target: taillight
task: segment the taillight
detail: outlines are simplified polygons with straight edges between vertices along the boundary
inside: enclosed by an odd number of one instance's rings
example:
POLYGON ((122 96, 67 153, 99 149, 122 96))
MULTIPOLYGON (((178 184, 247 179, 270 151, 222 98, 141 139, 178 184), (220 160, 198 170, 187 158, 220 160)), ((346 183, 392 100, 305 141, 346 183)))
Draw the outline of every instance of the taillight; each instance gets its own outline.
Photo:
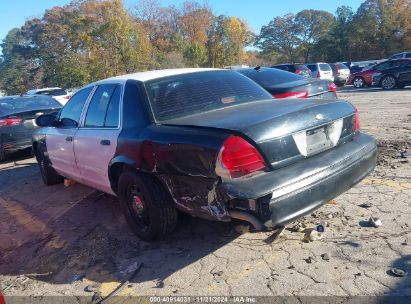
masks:
POLYGON ((355 117, 354 128, 354 132, 358 132, 360 128, 359 114, 358 109, 355 105, 353 105, 355 110, 355 117))
POLYGON ((301 74, 302 72, 302 70, 296 69, 295 72, 297 74, 301 74))
POLYGON ((273 97, 281 99, 282 98, 304 98, 308 97, 308 92, 306 91, 300 91, 298 92, 289 92, 285 93, 273 94, 273 97))
POLYGON ((336 68, 336 75, 340 75, 339 67, 337 65, 335 66, 336 68))
POLYGON ((320 71, 318 71, 317 74, 317 78, 320 78, 321 76, 320 71))
POLYGON ((23 120, 22 118, 12 117, 14 118, 10 118, 0 119, 0 127, 3 126, 10 126, 17 125, 23 122, 23 120))
POLYGON ((216 165, 216 173, 220 176, 226 178, 238 178, 258 171, 262 171, 266 169, 266 163, 261 155, 254 146, 244 139, 238 136, 230 136, 225 141, 218 154, 216 165))
POLYGON ((329 91, 331 92, 335 92, 336 93, 337 92, 337 88, 335 84, 336 83, 331 82, 329 85, 329 91))
POLYGON ((65 97, 63 98, 68 100, 72 97, 68 95, 66 95, 68 96, 63 96, 65 97))

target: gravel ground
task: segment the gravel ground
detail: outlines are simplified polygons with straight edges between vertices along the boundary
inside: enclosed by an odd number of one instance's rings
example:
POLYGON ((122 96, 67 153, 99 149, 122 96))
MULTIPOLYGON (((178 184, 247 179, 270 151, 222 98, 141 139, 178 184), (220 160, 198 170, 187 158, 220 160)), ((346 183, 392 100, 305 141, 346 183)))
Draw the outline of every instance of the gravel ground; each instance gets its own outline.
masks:
MULTIPOLYGON (((79 184, 68 187, 61 185, 49 187, 44 186, 34 159, 21 154, 0 165, 0 283, 5 296, 77 296, 70 298, 75 302, 95 302, 106 297, 122 283, 119 295, 144 296, 270 296, 274 295, 315 296, 398 295, 411 297, 411 276, 396 277, 391 274, 391 267, 401 268, 411 273, 411 158, 400 158, 400 151, 411 148, 411 88, 389 92, 378 90, 352 90, 344 88, 339 97, 355 102, 359 109, 362 129, 376 137, 379 144, 378 166, 371 176, 349 191, 300 221, 300 226, 311 228, 320 223, 326 223, 326 231, 322 239, 304 243, 304 232, 300 232, 289 225, 282 234, 276 237, 269 233, 248 233, 245 226, 237 222, 228 224, 209 222, 185 216, 181 218, 176 231, 166 240, 150 244, 138 240, 129 230, 121 214, 116 200, 79 184), (382 226, 376 229, 367 224, 371 215, 382 219, 382 226)), ((12 302, 17 298, 6 298, 12 302)))

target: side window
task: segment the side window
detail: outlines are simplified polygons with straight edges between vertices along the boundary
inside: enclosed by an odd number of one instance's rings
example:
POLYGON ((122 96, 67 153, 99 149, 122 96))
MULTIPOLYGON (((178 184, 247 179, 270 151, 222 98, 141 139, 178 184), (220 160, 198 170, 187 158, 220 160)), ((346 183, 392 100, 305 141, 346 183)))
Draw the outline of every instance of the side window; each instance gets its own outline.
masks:
POLYGON ((386 69, 389 68, 389 62, 385 62, 385 63, 380 64, 374 67, 374 70, 381 71, 386 69))
POLYGON ((76 127, 78 126, 83 107, 87 99, 93 88, 94 87, 88 87, 81 90, 71 97, 67 104, 62 109, 59 116, 59 120, 60 124, 64 127, 76 127))
POLYGON ((121 96, 121 86, 116 86, 116 87, 113 93, 109 104, 107 109, 105 121, 104 126, 113 128, 118 127, 119 123, 119 108, 121 96))
POLYGON ((107 121, 108 124, 115 124, 116 128, 118 124, 118 108, 120 97, 120 86, 112 84, 108 84, 104 85, 100 85, 94 94, 88 108, 84 127, 96 127, 100 128, 105 126, 109 127, 113 127, 113 125, 107 126, 106 124, 106 117, 109 111, 110 115, 109 121, 107 121), (117 115, 117 119, 113 120, 115 115, 117 115))
POLYGON ((405 57, 406 58, 411 58, 411 53, 407 53, 405 57))
POLYGON ((94 94, 88 108, 85 123, 85 127, 103 127, 104 125, 105 115, 107 108, 109 102, 112 94, 115 88, 115 85, 107 84, 109 85, 100 85, 94 94))

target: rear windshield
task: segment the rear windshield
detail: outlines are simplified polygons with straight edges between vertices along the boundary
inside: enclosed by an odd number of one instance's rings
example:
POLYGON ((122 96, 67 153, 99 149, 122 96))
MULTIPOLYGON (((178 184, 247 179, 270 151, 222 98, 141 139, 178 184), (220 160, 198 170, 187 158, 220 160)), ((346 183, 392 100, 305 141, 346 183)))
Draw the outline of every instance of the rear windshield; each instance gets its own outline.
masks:
POLYGON ((36 92, 36 95, 41 95, 56 96, 67 95, 67 94, 66 90, 62 89, 55 89, 51 90, 48 90, 36 92))
POLYGON ((341 63, 337 63, 339 64, 335 64, 340 68, 338 69, 347 69, 349 68, 345 65, 341 63))
POLYGON ((253 69, 249 70, 237 71, 245 75, 265 88, 268 88, 277 85, 285 83, 294 81, 305 80, 305 78, 296 74, 276 69, 266 69, 261 69, 257 71, 253 69))
POLYGON ((60 109, 61 105, 56 101, 50 97, 42 97, 10 97, 0 98, 0 115, 9 115, 22 112, 31 111, 50 109, 60 109))
POLYGON ((294 65, 295 69, 304 70, 310 70, 304 65, 294 65))
POLYGON ((309 69, 312 71, 315 71, 317 68, 318 67, 314 64, 308 64, 307 67, 309 69))
POLYGON ((222 108, 238 104, 273 98, 270 94, 251 80, 233 71, 206 71, 161 78, 148 81, 145 85, 155 120, 160 121, 177 118, 222 108))
POLYGON ((322 71, 331 71, 331 69, 329 65, 327 64, 319 64, 321 72, 322 71))

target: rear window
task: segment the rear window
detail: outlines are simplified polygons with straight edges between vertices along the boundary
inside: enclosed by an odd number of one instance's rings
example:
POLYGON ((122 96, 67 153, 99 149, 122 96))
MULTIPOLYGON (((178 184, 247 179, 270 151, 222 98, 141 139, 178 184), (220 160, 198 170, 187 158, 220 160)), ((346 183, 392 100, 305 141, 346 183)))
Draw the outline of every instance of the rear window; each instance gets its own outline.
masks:
POLYGON ((49 97, 43 97, 40 96, 36 97, 20 97, 4 98, 0 98, 0 115, 8 115, 21 112, 32 111, 47 109, 60 109, 61 105, 53 99, 49 97))
POLYGON ((55 89, 53 90, 49 90, 36 92, 36 95, 40 95, 55 96, 67 95, 67 91, 63 89, 55 89))
POLYGON ((317 66, 314 64, 309 64, 307 65, 306 65, 308 69, 310 69, 312 71, 316 71, 317 70, 317 66))
POLYGON ((252 81, 236 72, 230 71, 207 71, 174 76, 151 80, 145 83, 147 93, 153 114, 157 122, 160 121, 182 117, 226 107, 237 104, 246 103, 266 99, 272 99, 271 95, 252 81))
POLYGON ((331 69, 329 65, 327 64, 319 64, 320 70, 323 71, 331 71, 331 69))
POLYGON ((295 67, 294 65, 295 69, 304 70, 310 70, 304 65, 295 65, 295 67))
POLYGON ((294 81, 305 80, 305 78, 296 74, 280 70, 272 69, 261 69, 257 71, 252 69, 252 70, 237 71, 245 75, 265 88, 273 87, 272 86, 294 81))
POLYGON ((336 65, 340 68, 338 69, 348 69, 348 67, 344 64, 340 63, 336 65))

